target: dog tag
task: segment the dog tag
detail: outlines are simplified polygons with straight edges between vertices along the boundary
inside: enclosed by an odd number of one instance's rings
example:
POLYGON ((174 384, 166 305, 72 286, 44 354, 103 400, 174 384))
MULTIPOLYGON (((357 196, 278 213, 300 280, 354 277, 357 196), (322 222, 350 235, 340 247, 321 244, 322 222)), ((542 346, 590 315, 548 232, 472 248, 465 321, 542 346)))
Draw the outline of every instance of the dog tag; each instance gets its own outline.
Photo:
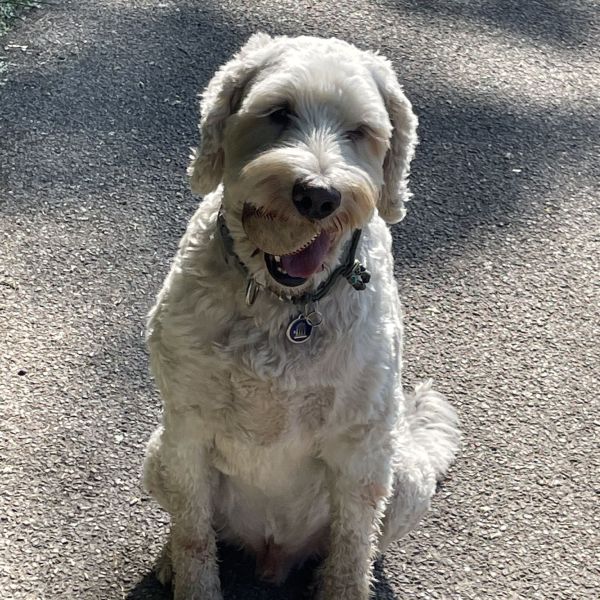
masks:
POLYGON ((315 308, 306 315, 301 314, 291 321, 286 331, 287 338, 293 343, 299 344, 305 342, 312 334, 313 328, 317 327, 323 322, 323 315, 315 308))
POLYGON ((302 314, 291 321, 286 331, 286 335, 289 341, 296 344, 304 343, 311 336, 313 327, 306 317, 302 314))

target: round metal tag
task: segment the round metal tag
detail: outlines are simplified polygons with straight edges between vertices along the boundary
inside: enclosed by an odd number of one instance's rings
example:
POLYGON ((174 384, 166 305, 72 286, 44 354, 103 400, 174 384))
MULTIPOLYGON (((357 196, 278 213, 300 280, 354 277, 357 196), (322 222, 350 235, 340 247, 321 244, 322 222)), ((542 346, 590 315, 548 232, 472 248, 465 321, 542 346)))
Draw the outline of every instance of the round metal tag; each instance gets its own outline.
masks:
POLYGON ((289 341, 296 344, 303 343, 308 340, 312 333, 313 326, 311 324, 302 313, 301 315, 291 321, 286 331, 286 335, 289 341))

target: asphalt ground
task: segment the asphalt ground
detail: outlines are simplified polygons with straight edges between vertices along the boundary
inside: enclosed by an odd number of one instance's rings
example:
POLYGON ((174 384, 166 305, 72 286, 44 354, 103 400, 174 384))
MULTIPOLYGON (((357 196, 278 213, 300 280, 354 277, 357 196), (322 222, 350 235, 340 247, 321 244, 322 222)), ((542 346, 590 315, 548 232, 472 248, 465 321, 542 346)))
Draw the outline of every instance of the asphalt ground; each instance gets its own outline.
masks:
MULTIPOLYGON (((160 416, 160 402, 150 379, 142 335, 144 319, 196 203, 183 177, 190 147, 196 143, 196 95, 216 69, 253 32, 337 36, 390 56, 421 120, 421 142, 413 168, 413 199, 406 219, 394 228, 396 271, 406 312, 406 382, 432 377, 460 411, 464 436, 462 452, 421 527, 392 549, 377 566, 377 599, 579 599, 600 597, 599 536, 600 240, 599 163, 600 7, 593 1, 298 1, 79 0, 45 4, 2 40, 0 54, 8 68, 0 74, 0 479, 0 597, 4 599, 168 599, 150 570, 165 535, 167 518, 140 488, 140 468, 145 442, 160 416)), ((253 578, 252 563, 233 550, 222 549, 225 599, 299 599, 311 570, 300 572, 283 590, 260 586, 253 578)))

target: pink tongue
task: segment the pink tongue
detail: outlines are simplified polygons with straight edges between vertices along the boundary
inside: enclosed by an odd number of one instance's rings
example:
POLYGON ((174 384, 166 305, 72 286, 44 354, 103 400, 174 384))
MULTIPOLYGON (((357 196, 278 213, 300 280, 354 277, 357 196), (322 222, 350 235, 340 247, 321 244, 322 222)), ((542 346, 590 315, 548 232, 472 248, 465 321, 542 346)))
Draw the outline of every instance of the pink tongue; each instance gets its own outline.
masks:
POLYGON ((284 270, 290 275, 294 277, 308 278, 320 268, 324 258, 329 249, 330 241, 328 234, 322 231, 315 240, 307 247, 298 253, 291 255, 285 255, 281 257, 281 264, 284 270))

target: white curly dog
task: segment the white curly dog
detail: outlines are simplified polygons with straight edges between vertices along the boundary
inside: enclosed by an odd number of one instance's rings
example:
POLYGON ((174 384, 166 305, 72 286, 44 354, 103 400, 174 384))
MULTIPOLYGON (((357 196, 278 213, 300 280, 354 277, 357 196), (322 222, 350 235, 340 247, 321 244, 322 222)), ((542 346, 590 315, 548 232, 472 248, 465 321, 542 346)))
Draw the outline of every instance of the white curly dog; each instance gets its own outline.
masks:
POLYGON ((402 311, 394 278, 390 234, 386 225, 403 218, 409 166, 416 143, 416 119, 387 59, 335 39, 273 37, 257 33, 214 77, 201 98, 201 142, 189 169, 193 190, 206 196, 192 218, 149 319, 148 334, 152 370, 164 402, 163 422, 150 439, 145 464, 145 486, 171 516, 171 532, 157 566, 162 583, 172 580, 176 600, 216 600, 222 598, 217 561, 216 538, 241 546, 256 555, 257 573, 271 582, 283 582, 290 569, 310 556, 323 556, 317 579, 316 598, 330 600, 363 600, 369 597, 374 557, 416 525, 455 455, 459 439, 455 411, 427 382, 405 397, 401 383, 402 311))

